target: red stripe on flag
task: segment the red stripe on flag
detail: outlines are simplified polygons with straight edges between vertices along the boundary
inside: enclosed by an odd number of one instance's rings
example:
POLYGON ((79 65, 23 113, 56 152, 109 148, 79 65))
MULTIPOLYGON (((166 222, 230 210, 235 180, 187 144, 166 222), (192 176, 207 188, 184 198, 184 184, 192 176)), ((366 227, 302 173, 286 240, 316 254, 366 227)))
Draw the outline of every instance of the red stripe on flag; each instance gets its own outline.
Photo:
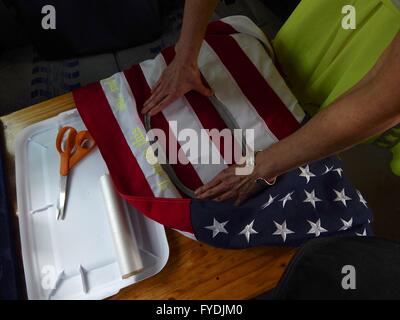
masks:
MULTIPOLYGON (((150 95, 151 94, 151 90, 139 65, 137 65, 124 73, 132 91, 136 101, 138 110, 142 110, 143 105, 150 95)), ((181 179, 182 183, 193 190, 198 188, 203 185, 197 173, 191 164, 185 165, 179 163, 172 166, 178 177, 181 179)), ((179 152, 183 152, 180 147, 174 135, 171 131, 168 122, 162 113, 160 113, 151 118, 152 128, 155 129, 161 129, 167 136, 167 141, 166 151, 168 157, 169 143, 169 137, 171 138, 171 142, 178 146, 179 152)), ((142 119, 145 116, 141 115, 142 119)))
POLYGON ((77 108, 84 122, 97 144, 110 172, 117 190, 127 201, 141 212, 150 218, 168 227, 175 228, 184 231, 193 232, 190 219, 190 199, 155 199, 152 191, 140 167, 131 151, 121 130, 113 114, 100 84, 95 83, 85 87, 75 90, 73 94, 77 108))
POLYGON ((129 147, 109 105, 108 101, 99 83, 95 83, 86 87, 78 89, 73 92, 74 98, 80 114, 86 126, 97 143, 101 153, 109 169, 113 174, 114 181, 117 187, 122 193, 140 196, 153 196, 153 193, 146 179, 129 147))
POLYGON ((283 139, 299 129, 300 125, 292 114, 260 73, 256 67, 243 51, 233 38, 229 36, 207 36, 206 40, 214 50, 233 77, 246 97, 264 120, 268 127, 279 140, 283 139))
POLYGON ((219 20, 217 21, 210 22, 206 30, 206 35, 229 35, 233 34, 238 33, 231 25, 219 20))

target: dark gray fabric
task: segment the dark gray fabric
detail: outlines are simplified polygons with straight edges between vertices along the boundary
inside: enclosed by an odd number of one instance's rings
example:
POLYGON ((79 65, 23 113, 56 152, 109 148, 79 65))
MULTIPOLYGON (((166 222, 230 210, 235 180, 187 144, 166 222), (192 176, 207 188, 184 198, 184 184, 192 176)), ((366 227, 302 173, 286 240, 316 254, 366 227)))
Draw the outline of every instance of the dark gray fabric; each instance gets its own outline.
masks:
POLYGON ((82 55, 110 52, 125 48, 142 44, 154 40, 162 34, 162 17, 158 0, 104 0, 100 1, 94 0, 12 0, 12 6, 17 11, 19 19, 32 38, 41 56, 50 59, 67 58, 82 55), (42 28, 42 20, 44 16, 41 9, 48 4, 55 8, 56 18, 56 28, 47 30, 42 28))
POLYGON ((31 105, 68 92, 76 88, 108 77, 117 72, 128 68, 134 64, 153 57, 162 49, 176 42, 179 34, 181 19, 181 11, 179 7, 179 1, 171 1, 162 6, 164 13, 169 12, 168 17, 164 19, 163 35, 155 41, 114 53, 93 55, 75 58, 47 61, 40 57, 32 45, 17 47, 15 43, 9 42, 8 49, 0 53, 0 92, 0 116, 4 115, 31 105))
MULTIPOLYGON (((48 99, 67 92, 79 86, 98 81, 144 60, 152 58, 159 53, 161 49, 173 45, 178 40, 182 18, 182 0, 159 0, 163 20, 162 35, 154 41, 138 46, 107 54, 92 55, 84 57, 47 61, 40 57, 31 45, 20 46, 26 41, 15 42, 18 25, 14 23, 17 27, 10 32, 6 32, 8 37, 2 40, 7 43, 7 50, 0 52, 0 84, 0 116, 48 99)), ((271 37, 276 33, 280 24, 276 17, 258 0, 237 0, 230 4, 220 3, 213 18, 214 20, 229 15, 244 14, 252 19, 271 37)), ((0 25, 4 25, 5 21, 13 19, 11 12, 7 12, 8 16, 6 20, 0 19, 0 25)), ((2 0, 10 2, 14 0, 2 0)))
POLYGON ((20 24, 16 21, 14 12, 7 7, 5 5, 3 1, 0 1, 0 53, 5 50, 25 45, 30 43, 29 37, 27 35, 24 31, 20 24))
POLYGON ((317 299, 343 299, 347 300, 362 299, 400 299, 400 247, 400 243, 377 238, 353 237, 345 237, 343 238, 330 238, 314 240, 305 245, 292 260, 277 287, 267 298, 280 300, 317 299), (345 276, 349 275, 349 271, 342 272, 344 266, 353 266, 355 271, 355 289, 344 289, 341 282, 345 276))
POLYGON ((5 172, 4 170, 2 152, 3 149, 0 141, 0 300, 13 300, 21 298, 21 291, 19 279, 19 271, 17 259, 15 253, 15 241, 13 236, 8 201, 6 194, 5 181, 5 172))
POLYGON ((260 0, 264 2, 266 6, 272 10, 282 21, 285 21, 291 14, 300 2, 302 0, 278 0, 280 1, 272 0, 260 0))
POLYGON ((0 116, 43 101, 70 91, 82 85, 85 85, 106 78, 119 71, 114 55, 110 54, 95 55, 88 57, 55 61, 48 61, 39 59, 33 46, 11 49, 0 55, 0 101, 0 116))

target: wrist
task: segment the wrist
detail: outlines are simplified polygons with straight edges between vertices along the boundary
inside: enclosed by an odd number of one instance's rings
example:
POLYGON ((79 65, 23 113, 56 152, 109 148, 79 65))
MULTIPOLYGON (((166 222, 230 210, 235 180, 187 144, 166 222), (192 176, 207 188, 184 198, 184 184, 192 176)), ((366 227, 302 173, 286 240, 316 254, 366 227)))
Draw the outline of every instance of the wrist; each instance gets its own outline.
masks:
POLYGON ((271 185, 275 183, 277 176, 277 174, 273 172, 272 165, 272 161, 266 160, 265 159, 265 154, 266 150, 263 151, 257 152, 256 151, 255 158, 255 166, 254 170, 253 175, 255 178, 255 180, 260 179, 258 180, 263 180, 266 184, 271 185))
POLYGON ((199 49, 192 47, 183 45, 181 41, 178 41, 178 42, 175 47, 175 53, 176 51, 175 59, 181 64, 187 66, 197 66, 197 62, 199 53, 199 49))

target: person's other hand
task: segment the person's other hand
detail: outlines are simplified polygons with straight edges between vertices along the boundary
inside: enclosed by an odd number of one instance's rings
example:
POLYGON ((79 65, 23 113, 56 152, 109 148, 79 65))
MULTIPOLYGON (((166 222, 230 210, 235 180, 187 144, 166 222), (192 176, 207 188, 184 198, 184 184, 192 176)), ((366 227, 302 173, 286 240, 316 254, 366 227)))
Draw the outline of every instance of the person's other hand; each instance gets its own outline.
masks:
POLYGON ((245 201, 263 189, 256 181, 261 176, 267 184, 272 185, 276 183, 276 176, 271 176, 268 172, 268 167, 260 158, 265 151, 263 151, 255 154, 257 164, 253 167, 249 167, 246 160, 242 159, 242 164, 238 164, 232 165, 220 173, 211 181, 207 184, 199 188, 195 191, 195 195, 200 199, 211 199, 220 202, 231 200, 235 203, 236 206, 240 206, 245 201), (271 178, 264 178, 269 176, 271 178))
POLYGON ((235 201, 235 205, 238 206, 253 195, 263 189, 255 182, 256 178, 254 174, 246 175, 237 175, 236 172, 237 165, 232 165, 216 176, 212 181, 196 190, 195 193, 199 199, 211 199, 220 202, 231 200, 235 201))
POLYGON ((162 75, 156 84, 149 99, 145 103, 142 113, 148 113, 153 116, 190 91, 194 90, 206 96, 211 96, 213 93, 211 89, 206 87, 202 81, 199 69, 196 63, 187 63, 180 60, 179 57, 175 57, 171 64, 165 69, 162 75))

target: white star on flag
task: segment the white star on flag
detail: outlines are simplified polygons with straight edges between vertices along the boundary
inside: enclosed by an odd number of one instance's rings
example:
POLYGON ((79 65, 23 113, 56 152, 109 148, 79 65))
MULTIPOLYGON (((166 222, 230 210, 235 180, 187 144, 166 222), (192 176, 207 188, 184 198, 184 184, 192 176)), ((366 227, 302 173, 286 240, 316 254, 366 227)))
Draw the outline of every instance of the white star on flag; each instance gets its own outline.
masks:
POLYGON ((326 164, 325 166, 326 170, 325 171, 322 175, 326 175, 328 173, 333 171, 334 166, 330 167, 329 168, 326 164))
POLYGON ((367 235, 366 230, 365 228, 362 234, 358 233, 356 233, 356 235, 362 237, 366 237, 367 235))
POLYGON ((345 231, 351 228, 353 223, 353 218, 352 218, 348 221, 347 221, 343 219, 341 219, 341 220, 343 224, 343 226, 338 230, 341 231, 345 231))
POLYGON ((315 209, 316 207, 316 202, 321 202, 322 200, 316 197, 315 192, 315 190, 314 190, 311 192, 310 193, 305 190, 304 190, 306 194, 306 199, 302 202, 308 202, 312 204, 315 209))
POLYGON ((367 203, 367 202, 362 195, 360 191, 357 190, 357 195, 358 193, 360 203, 361 203, 367 208, 368 208, 367 203))
POLYGON ((335 192, 337 197, 334 201, 338 202, 342 202, 345 207, 347 207, 347 205, 346 201, 348 201, 353 200, 345 194, 345 189, 341 189, 343 190, 340 192, 334 189, 334 193, 335 192))
POLYGON ((284 208, 288 200, 289 201, 294 200, 290 197, 294 194, 294 191, 290 193, 286 195, 286 196, 279 200, 281 203, 282 201, 282 204, 283 208, 284 208))
POLYGON ((255 221, 253 220, 250 224, 245 227, 239 234, 240 235, 245 235, 246 239, 248 244, 250 242, 250 238, 251 234, 257 234, 258 232, 253 229, 253 225, 255 221))
POLYGON ((310 181, 311 177, 316 177, 316 175, 311 172, 310 171, 309 165, 305 166, 307 167, 301 167, 299 168, 301 172, 302 173, 298 176, 306 178, 307 182, 307 185, 310 181))
POLYGON ((342 168, 338 168, 334 170, 333 171, 337 172, 340 177, 342 177, 343 171, 343 169, 342 168))
POLYGON ((316 237, 319 237, 321 233, 326 232, 328 231, 322 227, 321 224, 321 220, 319 219, 315 222, 317 223, 314 223, 308 220, 309 225, 310 223, 311 228, 308 234, 315 234, 316 237))
POLYGON ((274 223, 277 229, 273 234, 274 235, 280 235, 282 238, 284 243, 285 241, 286 243, 286 238, 288 234, 294 234, 294 232, 287 228, 286 219, 281 225, 274 221, 274 223))
POLYGON ((205 227, 207 229, 212 231, 213 233, 213 238, 214 238, 220 233, 228 233, 226 229, 225 230, 225 225, 230 221, 226 221, 222 223, 220 223, 214 218, 213 224, 214 225, 205 227))
POLYGON ((274 197, 273 198, 270 194, 269 197, 269 198, 267 202, 261 206, 261 209, 264 209, 270 206, 275 200, 279 195, 278 195, 274 197))

